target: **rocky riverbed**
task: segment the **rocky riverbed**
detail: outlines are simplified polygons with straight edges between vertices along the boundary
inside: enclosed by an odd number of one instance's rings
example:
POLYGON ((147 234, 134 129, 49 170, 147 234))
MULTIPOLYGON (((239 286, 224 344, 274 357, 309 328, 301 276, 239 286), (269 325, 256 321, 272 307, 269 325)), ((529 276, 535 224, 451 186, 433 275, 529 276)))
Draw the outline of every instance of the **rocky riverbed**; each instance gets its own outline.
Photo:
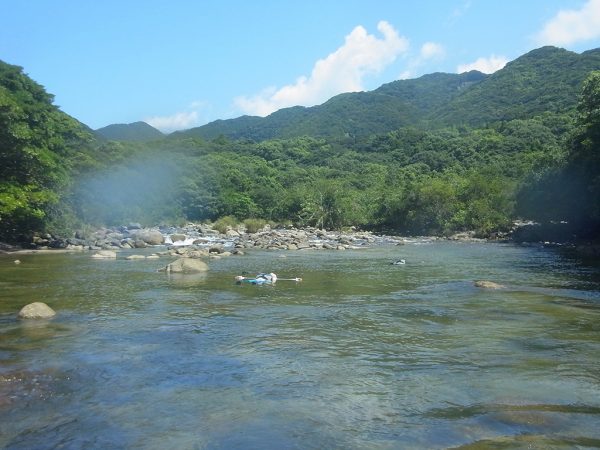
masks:
MULTIPOLYGON (((180 227, 168 226, 145 228, 138 224, 134 223, 125 226, 102 228, 88 232, 79 231, 67 238, 43 234, 35 235, 30 244, 20 247, 0 243, 0 253, 16 252, 27 253, 36 253, 62 251, 89 251, 131 249, 156 247, 156 255, 186 256, 190 257, 225 256, 232 254, 241 254, 250 249, 293 250, 341 250, 363 248, 386 244, 399 245, 411 242, 444 239, 467 241, 479 241, 472 232, 459 233, 448 238, 432 237, 403 237, 377 234, 366 231, 329 231, 309 227, 300 229, 292 227, 271 229, 268 225, 256 232, 251 233, 241 226, 236 228, 228 228, 225 233, 221 233, 207 224, 189 224, 180 227)), ((600 255, 600 249, 597 244, 571 244, 574 250, 580 253, 596 257, 600 255)), ((546 245, 550 246, 563 245, 550 242, 538 241, 538 245, 546 245)), ((498 238, 511 240, 512 236, 505 235, 498 238)))
MULTIPOLYGON (((283 228, 271 229, 268 225, 258 232, 250 233, 241 227, 228 229, 224 234, 205 224, 191 224, 181 227, 166 227, 144 228, 136 224, 100 229, 88 233, 78 232, 72 237, 68 238, 55 237, 48 234, 34 236, 32 242, 20 251, 40 252, 57 250, 71 251, 137 249, 135 248, 157 247, 157 253, 162 254, 197 256, 238 254, 250 249, 297 250, 341 250, 361 248, 386 244, 400 245, 413 239, 375 234, 364 231, 335 232, 312 228, 283 228)), ((15 251, 21 249, 5 245, 1 251, 15 251)), ((436 238, 423 238, 420 240, 433 240, 436 238)))

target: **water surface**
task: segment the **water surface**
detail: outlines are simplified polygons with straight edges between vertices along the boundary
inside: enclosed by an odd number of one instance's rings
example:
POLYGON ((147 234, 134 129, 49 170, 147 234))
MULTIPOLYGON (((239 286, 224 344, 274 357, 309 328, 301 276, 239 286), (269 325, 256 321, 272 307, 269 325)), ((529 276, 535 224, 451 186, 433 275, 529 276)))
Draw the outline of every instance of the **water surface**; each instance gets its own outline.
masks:
POLYGON ((12 449, 59 448, 303 449, 312 448, 375 449, 436 448, 600 448, 600 269, 560 254, 557 250, 501 244, 437 242, 414 242, 407 245, 345 251, 251 252, 245 256, 211 261, 207 275, 174 277, 155 270, 171 260, 127 261, 123 252, 116 261, 92 260, 88 254, 18 255, 23 264, 13 265, 14 255, 0 256, 0 447, 12 449), (280 282, 275 286, 237 286, 232 277, 243 272, 275 271, 280 277, 303 277, 303 283, 280 282), (45 301, 59 313, 49 321, 21 321, 14 318, 21 307, 33 301, 45 301), (505 290, 486 290, 472 286, 479 278, 504 284, 505 290), (407 263, 399 267, 388 263, 402 257, 407 263))

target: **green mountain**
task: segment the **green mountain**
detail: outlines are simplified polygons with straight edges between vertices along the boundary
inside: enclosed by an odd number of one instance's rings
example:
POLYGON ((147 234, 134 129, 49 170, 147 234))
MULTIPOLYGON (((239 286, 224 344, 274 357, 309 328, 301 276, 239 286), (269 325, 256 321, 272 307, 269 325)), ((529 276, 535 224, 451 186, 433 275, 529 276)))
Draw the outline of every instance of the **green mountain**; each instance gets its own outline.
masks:
POLYGON ((360 137, 392 131, 407 126, 413 126, 430 129, 456 125, 479 126, 494 122, 528 118, 548 112, 563 113, 573 109, 576 105, 582 82, 590 71, 600 69, 600 48, 579 54, 554 47, 543 47, 523 55, 492 75, 486 75, 476 71, 460 74, 434 73, 416 79, 394 81, 369 92, 349 93, 339 95, 318 106, 285 108, 263 118, 251 116, 216 121, 203 126, 172 134, 171 137, 199 137, 205 139, 213 139, 221 135, 234 139, 250 139, 259 141, 277 138, 288 138, 306 135, 322 137, 360 137))
POLYGON ((234 139, 242 139, 247 138, 259 141, 277 138, 289 138, 305 135, 325 137, 350 136, 364 136, 391 131, 406 126, 418 125, 424 121, 428 112, 440 108, 464 89, 485 79, 486 75, 476 71, 462 74, 452 74, 438 73, 425 75, 417 79, 397 81, 382 86, 374 91, 342 94, 336 96, 321 105, 310 107, 296 106, 279 110, 266 117, 244 116, 234 119, 215 121, 200 127, 173 133, 170 137, 199 137, 205 139, 213 139, 221 135, 234 139))
POLYGON ((546 112, 563 113, 575 108, 583 81, 591 71, 600 69, 600 49, 591 50, 579 54, 554 47, 547 46, 532 51, 507 64, 504 68, 487 77, 483 82, 472 86, 456 96, 442 108, 430 112, 429 117, 432 123, 440 122, 446 125, 466 124, 478 126, 499 121, 529 118, 546 112))
POLYGON ((140 121, 128 124, 112 124, 94 131, 101 138, 109 140, 118 141, 144 142, 163 138, 164 137, 163 133, 145 122, 140 121))

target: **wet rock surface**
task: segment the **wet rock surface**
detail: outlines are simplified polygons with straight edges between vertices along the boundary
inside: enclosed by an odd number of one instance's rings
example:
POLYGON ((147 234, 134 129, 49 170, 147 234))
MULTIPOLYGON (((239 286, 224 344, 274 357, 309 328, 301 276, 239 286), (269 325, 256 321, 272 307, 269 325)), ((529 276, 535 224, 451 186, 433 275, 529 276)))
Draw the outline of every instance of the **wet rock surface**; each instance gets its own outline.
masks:
POLYGON ((208 271, 209 269, 208 265, 202 261, 196 259, 186 258, 181 258, 169 264, 164 268, 159 270, 169 273, 200 273, 208 271))
POLYGON ((46 304, 42 302, 34 302, 24 306, 18 313, 18 317, 22 319, 47 319, 55 316, 56 312, 46 304))

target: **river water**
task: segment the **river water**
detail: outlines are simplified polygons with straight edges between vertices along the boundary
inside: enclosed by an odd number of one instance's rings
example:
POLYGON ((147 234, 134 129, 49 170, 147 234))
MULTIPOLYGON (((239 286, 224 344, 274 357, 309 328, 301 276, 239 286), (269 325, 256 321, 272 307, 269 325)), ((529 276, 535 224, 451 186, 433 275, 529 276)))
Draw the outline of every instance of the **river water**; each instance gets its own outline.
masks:
POLYGON ((600 268, 565 256, 555 249, 498 244, 414 241, 406 245, 342 251, 258 251, 211 261, 207 275, 170 276, 155 271, 170 260, 124 260, 94 260, 87 254, 18 255, 21 265, 14 264, 15 255, 0 255, 0 449, 72 448, 285 449, 600 448, 600 268), (274 286, 235 285, 233 277, 243 272, 276 272, 279 277, 303 277, 302 283, 280 281, 274 286), (58 312, 54 319, 42 321, 16 320, 18 309, 33 301, 44 301, 58 312), (472 281, 482 279, 502 283, 505 290, 476 289, 472 281), (389 265, 401 257, 406 265, 389 265))

